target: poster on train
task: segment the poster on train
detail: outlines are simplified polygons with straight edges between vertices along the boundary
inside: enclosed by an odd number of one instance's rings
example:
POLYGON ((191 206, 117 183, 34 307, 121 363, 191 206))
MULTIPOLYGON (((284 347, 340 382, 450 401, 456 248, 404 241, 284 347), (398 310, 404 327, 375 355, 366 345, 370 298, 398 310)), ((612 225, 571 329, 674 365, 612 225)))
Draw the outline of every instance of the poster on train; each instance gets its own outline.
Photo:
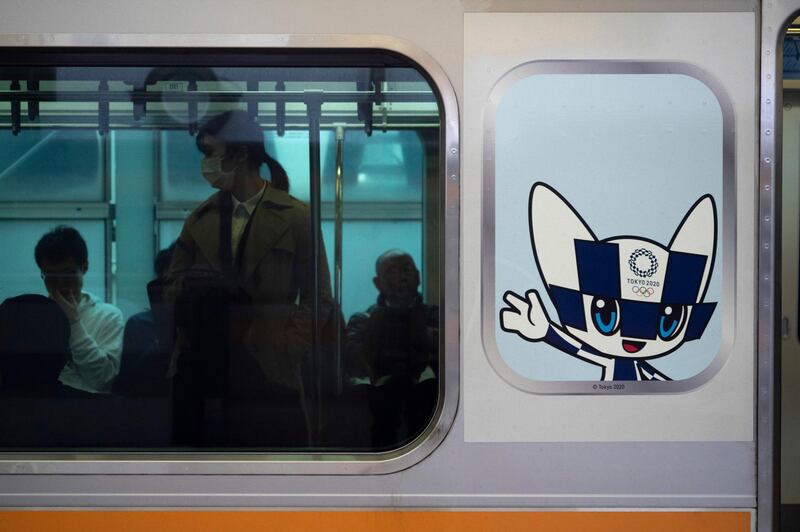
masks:
POLYGON ((495 370, 518 388, 543 393, 656 393, 689 390, 712 378, 724 362, 725 282, 724 268, 726 187, 732 187, 727 110, 711 80, 689 65, 612 62, 533 62, 514 69, 493 88, 486 117, 484 177, 492 175, 483 209, 493 223, 484 225, 485 240, 493 245, 493 254, 484 264, 492 294, 484 294, 484 338, 491 335, 493 346, 486 351, 495 370))

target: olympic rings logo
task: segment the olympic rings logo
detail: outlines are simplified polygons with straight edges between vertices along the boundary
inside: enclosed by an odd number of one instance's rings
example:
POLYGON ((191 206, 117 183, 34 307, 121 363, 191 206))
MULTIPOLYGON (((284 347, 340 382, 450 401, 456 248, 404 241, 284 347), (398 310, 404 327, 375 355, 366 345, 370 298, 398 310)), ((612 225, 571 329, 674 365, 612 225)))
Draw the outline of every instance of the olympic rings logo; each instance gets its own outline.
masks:
POLYGON ((654 275, 658 268, 658 262, 656 257, 652 251, 644 248, 640 248, 635 250, 630 256, 628 262, 630 270, 638 277, 650 277, 654 275), (649 267, 645 269, 641 268, 637 263, 637 261, 641 256, 649 260, 649 267))
POLYGON ((632 286, 632 292, 643 297, 647 298, 651 297, 654 293, 654 289, 652 287, 648 287, 632 286))

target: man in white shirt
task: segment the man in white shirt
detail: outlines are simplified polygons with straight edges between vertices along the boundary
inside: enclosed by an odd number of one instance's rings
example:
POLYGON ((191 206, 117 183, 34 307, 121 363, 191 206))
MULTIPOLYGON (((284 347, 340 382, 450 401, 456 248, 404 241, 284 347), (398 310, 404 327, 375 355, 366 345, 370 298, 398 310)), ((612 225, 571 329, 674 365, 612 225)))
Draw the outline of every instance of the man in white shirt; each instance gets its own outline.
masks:
POLYGON ((70 340, 71 357, 61 372, 58 380, 67 387, 89 393, 110 393, 113 381, 119 371, 122 347, 124 323, 121 311, 112 305, 103 302, 93 295, 83 292, 83 277, 88 269, 88 254, 86 244, 79 232, 73 228, 61 225, 42 237, 35 247, 35 258, 49 296, 59 304, 69 320, 71 333, 70 340))

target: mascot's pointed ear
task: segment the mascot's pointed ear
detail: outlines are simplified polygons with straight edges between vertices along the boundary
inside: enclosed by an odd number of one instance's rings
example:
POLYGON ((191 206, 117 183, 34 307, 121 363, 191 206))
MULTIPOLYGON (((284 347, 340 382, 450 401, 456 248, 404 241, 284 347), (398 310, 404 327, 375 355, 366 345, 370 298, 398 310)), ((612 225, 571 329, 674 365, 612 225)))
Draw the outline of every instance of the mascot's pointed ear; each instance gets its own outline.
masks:
POLYGON ((704 195, 691 207, 677 228, 668 247, 670 252, 677 252, 703 256, 707 258, 697 297, 697 302, 702 301, 708 284, 715 257, 717 238, 717 218, 715 202, 711 195, 704 195))
POLYGON ((559 194, 547 185, 539 182, 533 185, 530 196, 530 234, 537 265, 546 285, 554 285, 577 290, 579 285, 575 249, 575 240, 597 241, 596 237, 573 207, 559 194))

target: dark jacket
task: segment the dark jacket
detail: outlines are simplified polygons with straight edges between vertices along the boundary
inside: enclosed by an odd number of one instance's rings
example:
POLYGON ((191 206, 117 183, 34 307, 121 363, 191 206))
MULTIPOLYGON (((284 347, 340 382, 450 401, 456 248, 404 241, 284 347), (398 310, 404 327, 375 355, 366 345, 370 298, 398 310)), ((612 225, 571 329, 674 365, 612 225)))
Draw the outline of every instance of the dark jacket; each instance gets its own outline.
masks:
POLYGON ((396 308, 387 306, 384 296, 379 296, 376 304, 371 306, 367 311, 353 314, 347 324, 345 353, 347 374, 352 378, 369 377, 373 383, 385 376, 389 376, 416 380, 426 367, 432 366, 435 372, 437 367, 438 338, 438 307, 425 304, 418 294, 411 306, 404 308, 396 308))

